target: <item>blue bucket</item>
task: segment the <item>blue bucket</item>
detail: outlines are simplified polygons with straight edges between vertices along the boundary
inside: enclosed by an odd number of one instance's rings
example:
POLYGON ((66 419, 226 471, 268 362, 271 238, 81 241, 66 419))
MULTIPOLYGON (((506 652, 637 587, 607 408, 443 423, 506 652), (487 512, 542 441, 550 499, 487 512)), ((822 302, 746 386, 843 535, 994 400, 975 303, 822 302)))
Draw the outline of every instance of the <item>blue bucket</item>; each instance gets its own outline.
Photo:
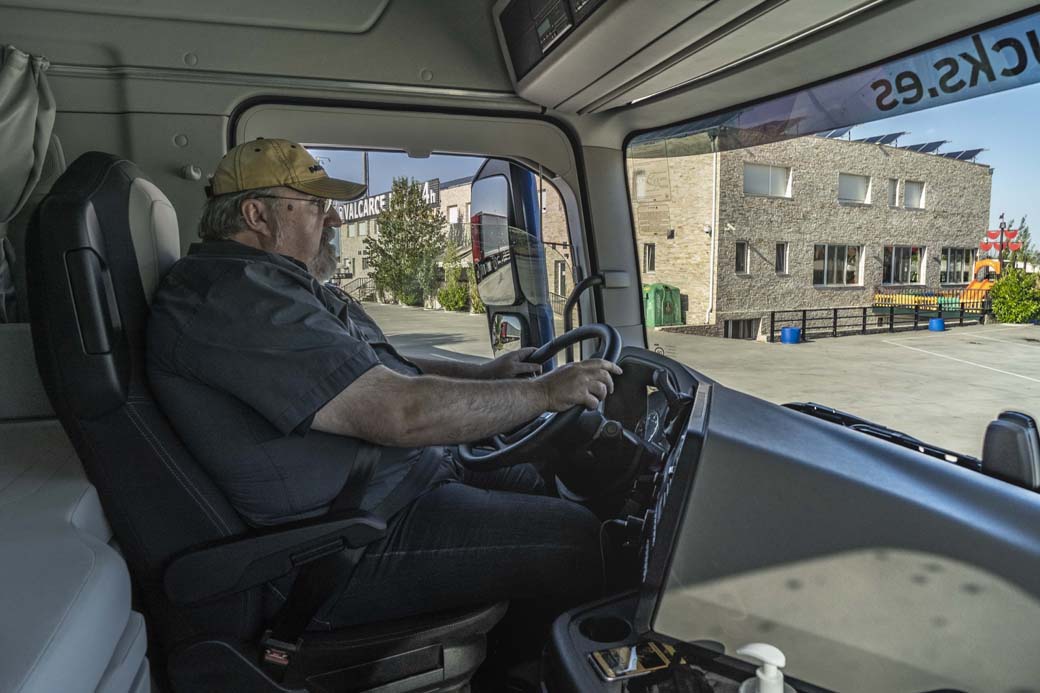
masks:
POLYGON ((945 331, 945 323, 943 318, 930 318, 928 327, 929 331, 945 331))
POLYGON ((786 344, 797 344, 801 342, 801 327, 781 327, 781 343, 786 344))

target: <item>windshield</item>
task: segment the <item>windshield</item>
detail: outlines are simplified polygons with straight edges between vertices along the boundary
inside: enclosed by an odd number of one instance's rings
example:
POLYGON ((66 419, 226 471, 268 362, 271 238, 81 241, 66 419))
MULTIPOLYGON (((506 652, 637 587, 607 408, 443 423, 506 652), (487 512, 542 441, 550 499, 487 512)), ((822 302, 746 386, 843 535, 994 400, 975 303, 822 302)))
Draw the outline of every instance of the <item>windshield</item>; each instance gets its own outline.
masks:
POLYGON ((647 337, 650 348, 684 361, 722 383, 775 402, 812 401, 856 414, 942 447, 979 457, 986 425, 1004 409, 1018 409, 1040 416, 1040 329, 1030 323, 1040 317, 1037 251, 1028 229, 1038 203, 1040 140, 1035 134, 1035 114, 1040 102, 1040 19, 1033 15, 802 91, 736 110, 636 135, 626 147, 627 175, 644 291, 647 337), (1011 300, 995 281, 1000 275, 1021 274, 1019 295, 1011 300), (674 294, 676 310, 663 310, 674 294))
MULTIPOLYGON (((644 311, 649 347, 686 363, 723 384, 777 403, 817 402, 966 455, 981 456, 986 426, 1008 408, 1040 416, 1040 260, 1028 226, 1037 213, 1040 148, 1033 115, 1040 103, 1040 15, 1031 15, 805 90, 735 110, 635 135, 626 147, 626 165, 645 302, 644 311)), ((677 640, 717 640, 730 652, 748 641, 768 641, 788 655, 790 674, 836 690, 1025 690, 1032 682, 1036 600, 981 567, 962 564, 937 552, 865 544, 860 550, 810 557, 770 568, 718 577, 709 559, 680 581, 674 566, 652 628, 677 640), (975 640, 977 635, 997 632, 1001 640, 975 640), (955 643, 971 642, 977 658, 955 643)))

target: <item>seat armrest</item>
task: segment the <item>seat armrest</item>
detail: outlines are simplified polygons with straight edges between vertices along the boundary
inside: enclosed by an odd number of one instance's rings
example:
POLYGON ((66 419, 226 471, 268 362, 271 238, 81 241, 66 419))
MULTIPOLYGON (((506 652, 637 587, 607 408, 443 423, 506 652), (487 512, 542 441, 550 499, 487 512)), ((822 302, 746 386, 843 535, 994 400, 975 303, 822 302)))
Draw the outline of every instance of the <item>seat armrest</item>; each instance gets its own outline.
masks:
POLYGON ((192 549, 176 557, 166 569, 164 583, 166 594, 175 604, 189 605, 239 592, 286 575, 295 568, 348 547, 353 548, 364 546, 382 537, 386 530, 385 521, 367 513, 353 512, 345 514, 289 524, 192 549))

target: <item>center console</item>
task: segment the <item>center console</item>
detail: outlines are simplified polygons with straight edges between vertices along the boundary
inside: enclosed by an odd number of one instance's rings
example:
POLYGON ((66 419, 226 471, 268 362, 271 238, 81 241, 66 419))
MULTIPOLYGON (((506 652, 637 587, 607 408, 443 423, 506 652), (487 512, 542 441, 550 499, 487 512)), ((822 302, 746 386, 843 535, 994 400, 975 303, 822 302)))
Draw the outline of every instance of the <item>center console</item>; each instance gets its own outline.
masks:
MULTIPOLYGON (((571 610, 556 620, 544 664, 544 681, 550 693, 564 693, 592 691, 638 693, 738 693, 742 682, 755 676, 755 667, 743 661, 722 655, 722 645, 708 641, 687 644, 646 635, 651 632, 659 595, 665 587, 672 551, 685 507, 684 499, 694 477, 704 434, 713 383, 673 371, 671 379, 689 400, 681 422, 671 422, 672 433, 666 462, 654 480, 651 501, 643 517, 639 552, 640 564, 640 589, 571 610)), ((646 412, 640 411, 641 420, 633 427, 642 436, 653 436, 653 427, 667 425, 665 410, 653 403, 664 400, 656 394, 658 387, 647 387, 651 379, 637 377, 641 368, 649 373, 662 370, 665 359, 647 353, 641 360, 627 353, 622 362, 628 377, 618 387, 631 389, 621 401, 637 401, 637 390, 648 389, 646 412)), ((632 419, 636 413, 614 412, 620 420, 632 419)), ((663 386, 660 377, 653 380, 663 386)))

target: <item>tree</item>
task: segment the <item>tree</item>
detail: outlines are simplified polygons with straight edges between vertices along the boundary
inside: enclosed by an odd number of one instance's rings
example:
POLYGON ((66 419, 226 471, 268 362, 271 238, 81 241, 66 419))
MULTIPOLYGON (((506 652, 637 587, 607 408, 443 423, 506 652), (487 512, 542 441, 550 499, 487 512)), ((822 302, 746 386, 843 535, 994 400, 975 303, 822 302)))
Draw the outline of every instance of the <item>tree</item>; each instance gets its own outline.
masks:
MULTIPOLYGON (((1026 220, 1026 216, 1023 216, 1017 226, 1018 234, 1013 242, 1021 243, 1021 249, 1017 251, 1008 251, 1007 262, 1008 267, 1016 267, 1020 266, 1023 270, 1030 264, 1034 265, 1039 264, 1038 259, 1038 253, 1032 248, 1032 244, 1030 230, 1026 220)), ((1017 228, 1013 226, 1010 228, 1017 228)))
POLYGON ((443 309, 451 311, 460 311, 465 309, 467 304, 467 286, 460 281, 462 273, 462 267, 458 257, 459 251, 458 246, 449 238, 446 243, 443 256, 444 286, 438 291, 438 299, 443 309))
POLYGON ((1040 282, 1037 275, 1027 273, 1023 270, 1008 266, 1002 275, 994 284, 989 293, 994 315, 1001 323, 1021 323, 1040 318, 1040 282))
POLYGON ((379 232, 368 236, 364 243, 376 289, 388 292, 400 303, 408 305, 421 305, 425 299, 434 296, 437 280, 437 260, 443 249, 445 217, 437 208, 429 206, 423 198, 421 183, 403 177, 394 179, 387 206, 377 217, 379 232))

